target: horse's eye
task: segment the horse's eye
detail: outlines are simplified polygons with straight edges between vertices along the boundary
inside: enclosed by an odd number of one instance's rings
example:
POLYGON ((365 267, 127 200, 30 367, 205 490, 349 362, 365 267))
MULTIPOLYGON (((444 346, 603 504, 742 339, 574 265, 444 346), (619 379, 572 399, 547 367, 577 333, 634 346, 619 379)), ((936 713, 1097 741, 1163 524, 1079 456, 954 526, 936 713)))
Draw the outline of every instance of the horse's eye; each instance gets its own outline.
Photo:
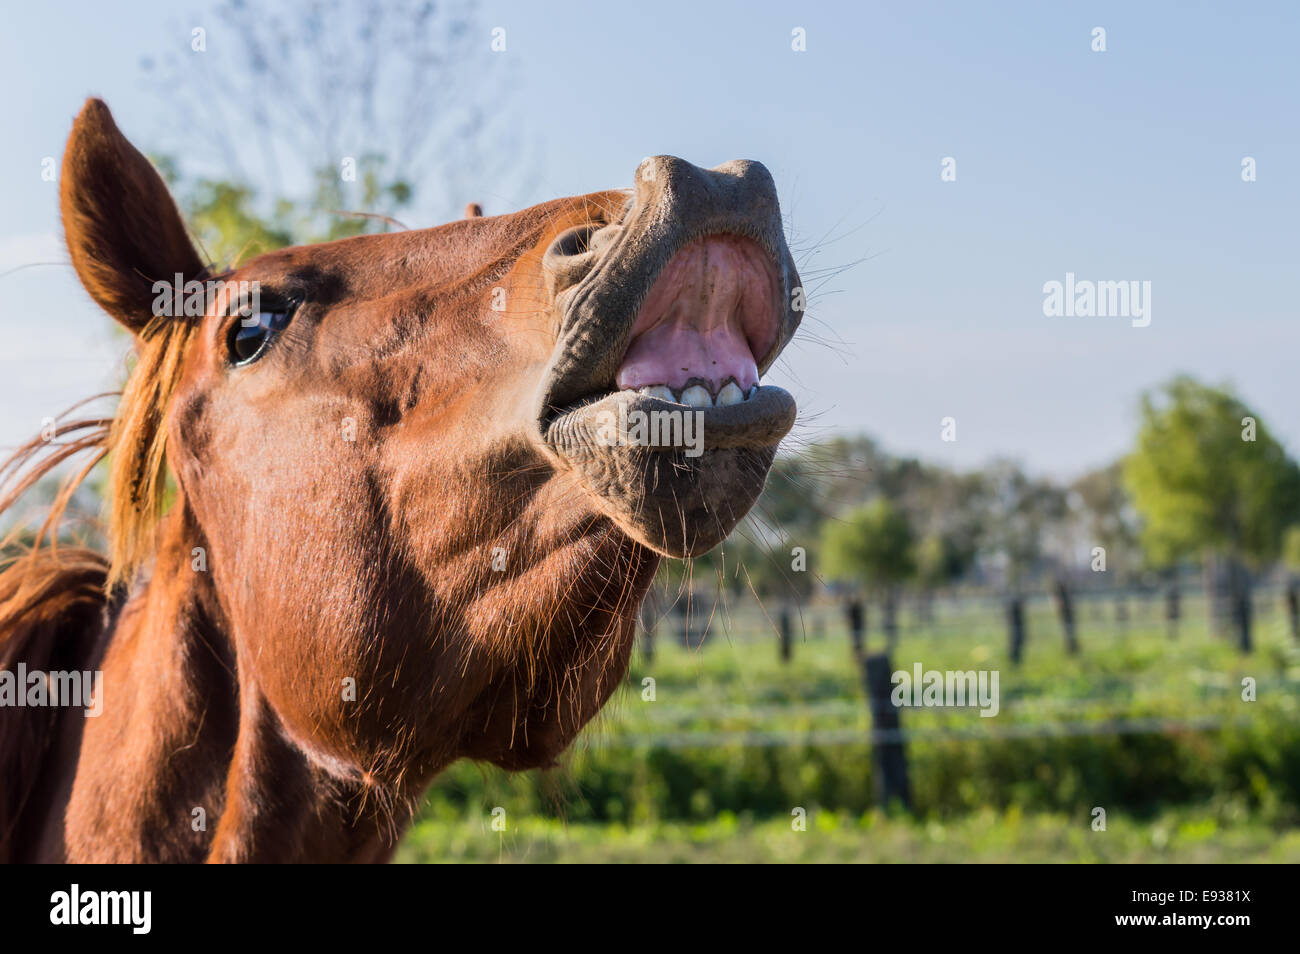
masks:
POLYGON ((274 310, 266 310, 239 317, 234 324, 230 332, 228 345, 231 364, 240 365, 250 363, 261 355, 272 338, 289 323, 293 309, 285 307, 274 310))

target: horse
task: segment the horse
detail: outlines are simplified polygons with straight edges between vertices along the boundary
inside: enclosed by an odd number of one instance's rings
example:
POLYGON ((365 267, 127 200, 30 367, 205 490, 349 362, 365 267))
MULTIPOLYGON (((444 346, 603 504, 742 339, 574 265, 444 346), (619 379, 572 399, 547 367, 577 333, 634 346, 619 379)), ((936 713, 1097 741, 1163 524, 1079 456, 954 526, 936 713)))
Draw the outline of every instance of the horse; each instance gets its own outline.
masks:
POLYGON ((158 172, 118 129, 105 103, 89 99, 73 123, 61 169, 60 212, 71 262, 88 295, 132 336, 134 360, 111 418, 60 419, 54 431, 19 448, 3 469, 10 486, 0 510, 74 454, 91 459, 67 481, 36 542, 10 558, 0 578, 0 676, 36 700, 63 673, 94 675, 80 704, 0 704, 0 860, 87 862, 379 862, 388 860, 437 773, 461 758, 518 770, 550 767, 627 675, 638 609, 662 558, 693 558, 720 544, 755 503, 797 407, 787 391, 760 381, 799 327, 804 302, 771 174, 757 161, 732 161, 708 170, 667 155, 642 160, 631 187, 554 200, 511 214, 467 217, 429 229, 377 233, 270 252, 225 269, 204 262, 158 172), (59 534, 62 510, 75 486, 106 459, 105 553, 59 534))

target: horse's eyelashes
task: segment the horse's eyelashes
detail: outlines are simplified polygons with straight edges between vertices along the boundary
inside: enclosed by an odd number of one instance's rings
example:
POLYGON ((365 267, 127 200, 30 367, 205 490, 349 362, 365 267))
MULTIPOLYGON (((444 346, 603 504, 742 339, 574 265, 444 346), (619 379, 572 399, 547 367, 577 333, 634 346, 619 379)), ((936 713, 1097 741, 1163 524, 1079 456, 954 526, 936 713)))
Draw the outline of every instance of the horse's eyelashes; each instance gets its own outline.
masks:
POLYGON ((249 364, 258 359, 278 333, 288 326, 294 310, 291 304, 276 305, 239 318, 231 328, 228 339, 228 349, 230 362, 236 366, 249 364))

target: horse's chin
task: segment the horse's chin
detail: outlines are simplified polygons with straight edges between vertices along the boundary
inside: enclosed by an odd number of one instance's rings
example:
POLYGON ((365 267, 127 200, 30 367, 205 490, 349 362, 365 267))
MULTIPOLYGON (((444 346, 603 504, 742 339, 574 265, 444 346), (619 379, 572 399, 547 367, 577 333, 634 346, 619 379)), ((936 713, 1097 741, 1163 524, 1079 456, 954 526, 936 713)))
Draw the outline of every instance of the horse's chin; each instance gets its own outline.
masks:
POLYGON ((796 414, 795 401, 787 391, 774 386, 760 386, 746 402, 720 407, 694 408, 631 391, 618 391, 566 411, 550 422, 544 440, 574 471, 593 497, 597 508, 634 539, 666 556, 681 558, 701 555, 721 542, 753 506, 761 492, 781 438, 792 428, 796 414))

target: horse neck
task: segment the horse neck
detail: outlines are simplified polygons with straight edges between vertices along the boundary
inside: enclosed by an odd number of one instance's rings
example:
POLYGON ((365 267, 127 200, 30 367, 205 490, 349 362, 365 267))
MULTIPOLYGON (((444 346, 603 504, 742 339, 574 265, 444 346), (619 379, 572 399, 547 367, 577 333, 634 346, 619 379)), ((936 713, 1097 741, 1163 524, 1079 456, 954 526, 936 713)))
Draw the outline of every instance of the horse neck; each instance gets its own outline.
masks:
POLYGON ((251 861, 354 860, 381 857, 397 840, 383 818, 348 811, 349 793, 284 739, 273 712, 253 685, 241 683, 236 655, 210 574, 194 569, 193 547, 202 544, 202 535, 182 500, 162 524, 152 575, 138 584, 100 640, 98 654, 105 697, 101 715, 73 728, 76 768, 65 811, 52 813, 63 836, 47 838, 48 854, 76 861, 251 861))
MULTIPOLYGON (((543 557, 522 593, 497 593, 497 598, 534 608, 542 644, 505 653, 498 670, 484 676, 484 690, 454 712, 440 710, 419 724, 474 724, 481 728, 472 741, 452 735, 449 751, 399 772, 402 788, 331 764, 329 756, 294 742, 239 652, 213 575, 195 567, 195 549, 208 543, 182 496, 163 522, 150 577, 139 582, 100 641, 97 654, 105 695, 101 716, 83 721, 69 747, 76 770, 58 830, 66 841, 47 856, 79 861, 370 861, 387 859, 396 847, 411 801, 445 763, 457 757, 483 758, 518 769, 546 763, 599 708, 627 668, 635 612, 659 559, 611 530, 600 535, 604 542, 566 574, 543 585, 548 565, 543 557), (554 723, 516 722, 535 703, 540 706, 561 693, 571 704, 554 723), (527 684, 523 705, 500 705, 527 684), (554 592, 552 601, 538 600, 538 587, 554 592)), ((464 605, 463 595, 447 602, 464 605)))

